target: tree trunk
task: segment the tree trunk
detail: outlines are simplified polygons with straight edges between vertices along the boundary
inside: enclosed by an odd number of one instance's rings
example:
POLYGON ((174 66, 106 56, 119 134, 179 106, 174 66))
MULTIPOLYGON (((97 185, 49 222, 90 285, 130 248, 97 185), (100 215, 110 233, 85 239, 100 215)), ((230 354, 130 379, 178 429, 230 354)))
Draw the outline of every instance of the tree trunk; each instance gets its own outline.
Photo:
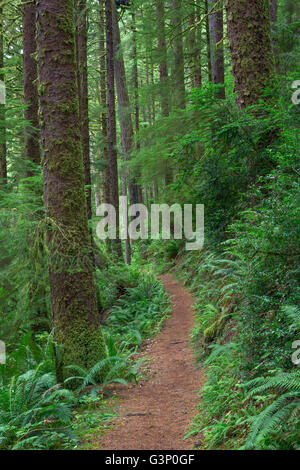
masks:
POLYGON ((220 4, 219 0, 209 0, 208 3, 209 12, 212 11, 209 15, 210 48, 212 80, 213 84, 223 86, 216 93, 216 97, 221 99, 225 99, 224 74, 224 63, 223 34, 223 2, 220 4))
MULTIPOLYGON (((36 165, 39 165, 41 161, 40 148, 40 138, 38 112, 37 68, 37 64, 34 55, 36 51, 36 5, 34 0, 31 4, 27 0, 23 0, 23 6, 22 24, 23 28, 23 65, 24 87, 24 103, 26 107, 24 114, 25 120, 29 123, 26 127, 25 132, 25 150, 26 160, 32 162, 36 165)), ((27 176, 32 176, 33 172, 30 168, 27 172, 27 176)))
POLYGON ((87 25, 86 0, 75 0, 76 10, 76 49, 77 77, 79 101, 79 119, 81 134, 82 150, 84 169, 86 198, 88 219, 92 219, 91 190, 91 179, 90 156, 89 122, 88 97, 88 83, 87 60, 87 25))
POLYGON ((58 379, 62 380, 74 374, 64 366, 74 364, 90 368, 105 357, 105 347, 99 322, 91 256, 91 240, 88 225, 86 202, 84 187, 84 175, 78 111, 79 107, 75 59, 75 42, 74 5, 73 0, 39 0, 37 4, 37 43, 39 78, 41 125, 41 139, 43 152, 44 196, 45 207, 49 226, 47 240, 49 255, 49 276, 52 314, 56 342, 63 345, 62 361, 58 371, 58 379))
POLYGON ((100 63, 100 102, 102 110, 101 115, 101 123, 103 142, 103 159, 106 164, 103 174, 104 174, 103 189, 103 202, 109 203, 110 199, 110 184, 109 163, 108 159, 107 138, 107 134, 108 130, 107 125, 107 107, 106 84, 106 61, 105 38, 105 0, 99 0, 99 41, 100 63))
POLYGON ((5 111, 5 104, 2 99, 5 94, 4 89, 4 74, 3 70, 4 64, 4 48, 3 25, 3 9, 4 8, 0 7, 0 81, 3 82, 2 85, 0 82, 0 87, 3 87, 2 91, 0 88, 0 185, 5 186, 7 182, 7 177, 6 142, 6 134, 5 111))
POLYGON ((135 110, 135 122, 136 142, 136 146, 138 150, 140 147, 138 136, 139 131, 140 127, 140 121, 139 98, 139 93, 138 70, 137 44, 136 35, 136 25, 135 14, 136 13, 132 12, 132 22, 133 44, 132 54, 133 64, 133 80, 134 88, 135 110))
POLYGON ((185 88, 184 65, 183 45, 182 34, 182 22, 181 13, 182 15, 181 6, 182 0, 173 0, 172 4, 173 6, 173 17, 172 22, 174 29, 174 73, 173 71, 174 79, 174 84, 175 88, 174 92, 175 96, 175 106, 176 106, 184 110, 185 106, 185 88))
POLYGON ((268 0, 252 0, 251 4, 246 0, 225 0, 227 16, 228 33, 232 62, 233 72, 237 97, 238 106, 240 110, 248 106, 257 104, 270 80, 274 70, 274 59, 272 49, 270 33, 270 21, 269 4, 268 0))
POLYGON ((112 0, 105 0, 106 26, 106 58, 107 80, 107 99, 108 121, 108 152, 110 176, 110 203, 114 206, 116 213, 116 240, 112 240, 112 246, 117 256, 122 258, 122 247, 120 238, 119 221, 119 196, 118 173, 116 131, 115 91, 114 58, 114 44, 113 29, 112 0))
POLYGON ((272 23, 277 23, 278 4, 278 0, 271 0, 270 3, 270 18, 272 23))
POLYGON ((159 60, 160 87, 161 97, 161 107, 162 115, 166 118, 169 114, 169 110, 168 87, 168 76, 167 57, 167 53, 165 31, 165 7, 164 0, 156 0, 157 31, 158 42, 159 60))
POLYGON ((273 36, 273 49, 275 61, 276 69, 277 73, 281 72, 280 71, 280 60, 279 56, 278 35, 277 21, 278 9, 278 0, 271 0, 270 5, 270 15, 271 25, 273 36))
MULTIPOLYGON (((202 36, 202 24, 200 24, 197 29, 196 36, 196 46, 194 58, 194 86, 199 89, 202 85, 202 69, 201 58, 202 36)), ((201 19, 201 13, 200 8, 197 4, 196 7, 196 19, 197 23, 200 23, 201 19)))
POLYGON ((208 79, 209 82, 212 82, 212 76, 211 57, 210 38, 209 23, 208 10, 209 12, 208 5, 208 0, 205 0, 205 5, 206 25, 206 43, 207 55, 208 79))

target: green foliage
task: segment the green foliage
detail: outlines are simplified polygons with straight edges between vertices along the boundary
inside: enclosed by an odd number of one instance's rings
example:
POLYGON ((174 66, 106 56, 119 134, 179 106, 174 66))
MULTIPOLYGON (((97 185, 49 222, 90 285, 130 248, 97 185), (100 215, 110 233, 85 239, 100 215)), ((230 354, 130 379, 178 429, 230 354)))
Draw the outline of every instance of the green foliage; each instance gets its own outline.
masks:
POLYGON ((134 288, 138 283, 140 275, 139 272, 135 266, 130 266, 123 264, 119 264, 111 263, 100 271, 97 271, 96 275, 97 285, 99 289, 102 308, 106 309, 112 306, 118 298, 124 294, 127 288, 134 288))
POLYGON ((251 389, 248 396, 253 398, 254 401, 265 400, 265 396, 268 391, 275 393, 275 398, 254 420, 247 438, 245 445, 246 449, 258 448, 265 449, 272 449, 276 448, 283 449, 292 449, 299 450, 300 430, 300 370, 287 373, 281 373, 273 377, 262 377, 252 380, 244 386, 251 389))
POLYGON ((42 202, 42 179, 40 173, 35 176, 22 180, 17 188, 13 188, 9 191, 0 190, 0 242, 1 246, 0 259, 0 305, 1 339, 5 341, 18 341, 24 332, 34 329, 36 332, 50 331, 49 298, 48 275, 45 242, 45 232, 44 211, 42 202))
POLYGON ((82 437, 89 433, 88 424, 93 420, 89 411, 91 403, 95 403, 96 415, 93 426, 101 427, 115 416, 113 411, 102 413, 102 402, 106 395, 108 385, 118 383, 127 386, 129 382, 137 382, 141 361, 136 360, 135 353, 139 344, 147 337, 151 336, 157 332, 169 309, 168 298, 160 283, 151 275, 138 275, 136 269, 122 266, 114 266, 105 270, 116 289, 115 292, 125 291, 121 297, 114 296, 115 305, 110 312, 104 329, 107 357, 89 370, 77 365, 68 366, 72 375, 62 385, 56 382, 56 367, 60 362, 61 348, 53 342, 53 334, 37 334, 34 339, 30 331, 16 344, 7 344, 8 354, 6 364, 0 366, 0 449, 70 449, 78 446, 77 430, 82 437), (69 387, 70 383, 75 383, 77 387, 76 394, 64 387, 69 387), (81 419, 81 414, 85 415, 85 420, 81 419), (133 287, 127 287, 131 284, 138 284, 133 287))
POLYGON ((112 309, 107 322, 109 330, 113 336, 120 345, 121 349, 125 348, 131 350, 135 350, 138 345, 147 337, 154 335, 158 330, 169 310, 168 298, 160 282, 153 277, 154 276, 150 274, 144 276, 136 287, 132 289, 128 289, 124 296, 120 298, 118 304, 112 309))
POLYGON ((32 342, 28 334, 22 341, 18 349, 8 356, 6 365, 0 366, 0 449, 46 449, 69 448, 73 446, 76 439, 71 429, 72 409, 76 401, 74 394, 57 383, 54 362, 54 345, 51 336, 43 343, 44 337, 40 344, 32 342))

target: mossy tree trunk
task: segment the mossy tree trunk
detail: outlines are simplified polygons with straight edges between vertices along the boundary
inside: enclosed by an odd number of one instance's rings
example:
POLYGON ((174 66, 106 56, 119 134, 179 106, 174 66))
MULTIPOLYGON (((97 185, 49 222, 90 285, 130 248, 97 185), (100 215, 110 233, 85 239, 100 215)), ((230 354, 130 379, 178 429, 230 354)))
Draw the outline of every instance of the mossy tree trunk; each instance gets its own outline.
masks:
MULTIPOLYGON (((5 103, 0 102, 0 185, 2 186, 6 185, 7 181, 7 166, 6 143, 6 133, 5 110, 5 103)), ((3 20, 3 7, 0 7, 0 81, 4 83, 4 74, 3 70, 4 66, 4 43, 3 20)))
POLYGON ((91 256, 91 240, 88 225, 86 202, 84 188, 84 176, 78 108, 79 108, 75 58, 74 0, 38 0, 37 5, 37 40, 41 126, 41 138, 43 154, 44 189, 44 200, 48 225, 49 277, 50 283, 51 305, 56 342, 63 345, 62 362, 58 371, 58 378, 62 380, 73 373, 63 366, 75 364, 90 368, 105 357, 105 346, 99 322, 91 256))
POLYGON ((256 104, 263 95, 263 92, 269 83, 274 71, 274 59, 271 42, 270 27, 270 5, 269 0, 233 0, 225 0, 227 16, 228 35, 232 60, 232 65, 237 95, 237 101, 239 109, 256 104))
POLYGON ((85 185, 88 219, 92 219, 91 188, 90 148, 89 127, 88 91, 87 51, 87 19, 86 0, 75 0, 76 14, 76 53, 77 75, 79 102, 79 120, 80 124, 82 148, 85 180, 85 185))
MULTIPOLYGON (((39 124, 38 111, 37 69, 37 64, 34 55, 36 52, 36 1, 28 2, 27 0, 23 0, 22 22, 23 36, 23 63, 24 97, 25 110, 24 114, 25 120, 29 123, 26 127, 25 132, 25 152, 26 160, 32 162, 36 165, 39 165, 41 161, 39 124)), ((27 172, 28 177, 32 175, 32 171, 30 168, 27 172)))
POLYGON ((221 99, 225 99, 224 72, 224 59, 223 36, 223 2, 218 0, 209 0, 208 3, 209 12, 211 12, 209 15, 210 48, 211 68, 212 76, 212 80, 213 84, 222 86, 216 93, 216 97, 221 99))

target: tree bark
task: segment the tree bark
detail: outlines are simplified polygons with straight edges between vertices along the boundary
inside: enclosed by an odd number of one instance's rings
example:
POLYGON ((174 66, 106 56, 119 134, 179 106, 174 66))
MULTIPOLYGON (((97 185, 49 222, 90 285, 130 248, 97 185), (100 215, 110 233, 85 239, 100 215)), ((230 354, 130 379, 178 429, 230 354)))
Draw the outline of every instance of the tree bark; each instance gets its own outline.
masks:
POLYGON ((136 146, 138 150, 140 147, 138 138, 138 134, 140 129, 140 121, 139 98, 139 92, 138 69, 138 60, 137 51, 136 28, 136 24, 135 13, 133 10, 132 15, 132 32, 133 46, 132 50, 133 68, 133 80, 134 88, 135 110, 135 122, 136 142, 136 146))
MULTIPOLYGON (((35 0, 30 3, 26 0, 22 0, 23 4, 22 24, 23 30, 23 59, 24 93, 24 103, 26 107, 24 114, 25 120, 29 123, 25 129, 25 150, 26 160, 32 162, 36 165, 39 165, 41 161, 40 146, 39 140, 40 140, 38 109, 37 71, 37 64, 34 55, 36 52, 36 4, 35 0)), ((28 177, 33 175, 32 169, 28 169, 27 173, 28 177)))
POLYGON ((120 232, 119 227, 119 196, 118 173, 117 153, 116 128, 115 92, 114 58, 114 47, 113 24, 112 0, 105 0, 106 32, 106 58, 107 80, 107 99, 108 121, 108 153, 110 177, 110 203, 114 206, 116 213, 116 228, 117 236, 116 240, 112 240, 112 246, 117 256, 122 258, 122 250, 121 241, 119 237, 120 232))
POLYGON ((167 53, 166 43, 165 28, 165 5, 164 0, 156 0, 157 33, 158 40, 159 62, 160 85, 161 99, 161 111, 163 116, 165 117, 169 116, 168 81, 167 53))
POLYGON ((270 3, 270 19, 272 23, 277 23, 278 4, 278 0, 271 0, 270 3))
POLYGON ((207 69, 208 81, 211 82, 212 82, 212 76, 211 57, 210 38, 209 23, 209 19, 208 14, 209 10, 208 5, 208 0, 205 0, 205 5, 204 3, 205 8, 206 22, 206 40, 207 60, 207 69))
POLYGON ((88 219, 92 219, 91 188, 90 148, 89 127, 88 91, 87 51, 87 23, 86 0, 75 0, 76 12, 76 52, 77 74, 79 105, 79 119, 81 134, 82 150, 84 169, 86 198, 88 219))
MULTIPOLYGON (((6 133, 5 110, 5 103, 0 103, 0 185, 4 187, 7 183, 7 166, 6 143, 6 133)), ((4 83, 4 74, 3 70, 4 66, 4 43, 3 20, 3 9, 4 8, 0 7, 0 81, 4 83)))
POLYGON ((270 33, 270 23, 269 0, 252 0, 251 4, 246 0, 225 0, 227 16, 228 34, 229 39, 235 85, 237 96, 237 102, 240 110, 248 106, 257 104, 270 80, 274 71, 274 59, 272 49, 270 33))
POLYGON ((104 174, 103 187, 103 202, 109 203, 110 199, 110 188, 109 181, 110 183, 109 164, 108 158, 107 139, 108 126, 107 123, 107 106, 106 83, 106 59, 105 36, 105 0, 99 0, 99 41, 100 63, 100 102, 102 110, 101 115, 101 125, 103 141, 103 159, 106 164, 103 174, 104 174))
POLYGON ((209 15, 210 48, 211 65, 212 79, 213 84, 223 86, 216 93, 216 97, 221 99, 225 99, 224 74, 224 63, 223 34, 223 2, 220 4, 219 0, 209 0, 208 3, 209 12, 213 11, 209 15))
MULTIPOLYGON (((202 62, 201 64, 202 56, 201 52, 202 42, 202 24, 200 24, 197 29, 196 34, 196 47, 194 59, 194 86, 197 88, 201 88, 202 84, 202 62)), ((201 19, 201 13, 200 8, 197 4, 196 7, 196 19, 197 23, 200 23, 201 19)))
POLYGON ((181 0, 173 0, 172 4, 173 6, 173 16, 172 23, 174 27, 174 69, 173 76, 174 74, 175 98, 175 106, 185 110, 185 87, 184 64, 183 46, 182 33, 182 20, 181 16, 182 12, 181 10, 182 2, 181 0))
POLYGON ((278 11, 278 0, 271 0, 270 3, 270 13, 271 27, 273 39, 273 49, 275 61, 276 70, 278 74, 280 71, 280 60, 279 56, 278 35, 277 21, 278 11))
POLYGON ((90 368, 105 357, 105 347, 99 322, 91 256, 92 248, 87 216, 86 200, 84 189, 84 174, 81 143, 81 136, 78 111, 79 106, 77 82, 76 77, 74 7, 73 0, 37 0, 37 40, 41 126, 41 139, 43 152, 44 200, 49 229, 47 236, 47 242, 49 254, 49 274, 52 316, 56 342, 63 345, 62 361, 58 371, 58 379, 62 380, 73 374, 64 366, 74 364, 90 368))

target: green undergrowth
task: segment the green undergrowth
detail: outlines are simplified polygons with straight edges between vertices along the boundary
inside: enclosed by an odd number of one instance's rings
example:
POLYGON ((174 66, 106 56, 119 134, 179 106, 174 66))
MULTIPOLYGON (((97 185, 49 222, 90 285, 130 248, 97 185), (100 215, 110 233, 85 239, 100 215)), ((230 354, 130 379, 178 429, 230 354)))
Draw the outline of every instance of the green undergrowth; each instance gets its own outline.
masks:
POLYGON ((82 446, 87 448, 95 432, 99 438, 116 416, 117 399, 111 390, 114 384, 119 383, 126 386, 131 382, 136 382, 139 378, 141 362, 137 357, 138 346, 146 339, 154 335, 160 328, 169 311, 169 301, 161 283, 151 273, 140 273, 133 267, 115 265, 105 268, 105 284, 110 278, 111 296, 111 305, 105 303, 105 315, 101 320, 106 343, 106 358, 90 369, 75 365, 68 366, 72 375, 62 385, 56 382, 56 365, 63 349, 53 341, 53 332, 33 335, 30 331, 16 343, 7 344, 7 360, 5 365, 0 365, 0 449, 74 449, 82 446), (98 381, 99 374, 103 377, 102 382, 98 381))

